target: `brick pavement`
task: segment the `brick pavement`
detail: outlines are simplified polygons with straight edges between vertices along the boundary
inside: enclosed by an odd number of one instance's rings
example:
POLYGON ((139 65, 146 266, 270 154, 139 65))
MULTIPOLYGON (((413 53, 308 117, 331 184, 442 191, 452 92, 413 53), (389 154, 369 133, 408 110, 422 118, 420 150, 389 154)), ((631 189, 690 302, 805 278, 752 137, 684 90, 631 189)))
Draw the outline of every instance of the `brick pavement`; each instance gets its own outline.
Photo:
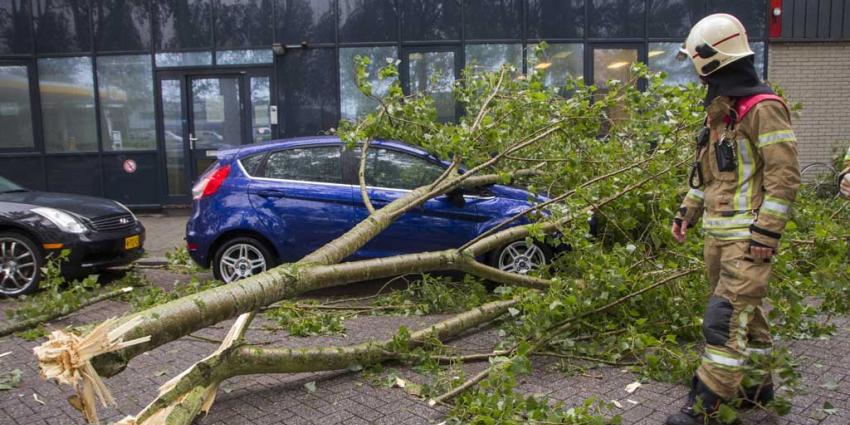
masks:
MULTIPOLYGON (((343 372, 319 373, 239 377, 225 382, 209 415, 197 421, 203 425, 236 424, 424 424, 441 422, 445 410, 429 408, 425 402, 398 390, 373 386, 362 375, 343 372), (303 384, 316 381, 317 392, 308 394, 303 384)), ((549 358, 534 358, 534 374, 520 378, 520 389, 530 394, 542 394, 573 406, 592 396, 605 400, 618 400, 623 407, 612 412, 622 414, 624 424, 659 424, 683 402, 686 391, 684 386, 649 382, 632 394, 626 394, 624 387, 635 380, 634 374, 612 367, 599 368, 586 376, 568 376, 557 369, 557 362, 549 358)), ((824 340, 792 341, 789 346, 799 361, 807 394, 795 398, 792 414, 781 419, 758 414, 745 417, 744 424, 849 424, 850 418, 850 320, 841 317, 835 337, 824 340), (826 415, 821 408, 827 401, 838 409, 834 415, 826 415), (823 388, 823 384, 836 385, 835 389, 823 388)), ((36 343, 8 337, 0 339, 0 353, 12 351, 11 355, 0 358, 0 370, 20 368, 24 374, 20 388, 0 393, 0 425, 83 424, 81 417, 65 400, 70 392, 54 383, 40 380, 31 350, 36 343), (46 404, 41 406, 34 398, 34 393, 46 404)), ((125 372, 105 381, 119 402, 117 408, 102 409, 101 414, 105 422, 137 412, 155 396, 158 386, 213 350, 216 345, 189 338, 183 338, 135 358, 125 372)), ((369 339, 390 337, 402 323, 413 329, 438 321, 446 316, 410 317, 364 316, 346 321, 346 336, 303 338, 290 337, 281 332, 274 334, 262 329, 262 321, 258 321, 247 334, 251 342, 272 342, 277 345, 302 346, 329 344, 355 344, 369 339)), ((121 302, 107 301, 83 310, 50 326, 61 326, 99 321, 126 311, 127 306, 121 302)), ((451 345, 474 351, 490 349, 498 339, 495 329, 459 337, 451 345)), ((197 333, 212 338, 221 338, 229 326, 228 322, 197 333)), ((465 365, 470 373, 480 370, 485 364, 465 365)), ((405 375, 416 376, 411 370, 400 368, 405 375)))

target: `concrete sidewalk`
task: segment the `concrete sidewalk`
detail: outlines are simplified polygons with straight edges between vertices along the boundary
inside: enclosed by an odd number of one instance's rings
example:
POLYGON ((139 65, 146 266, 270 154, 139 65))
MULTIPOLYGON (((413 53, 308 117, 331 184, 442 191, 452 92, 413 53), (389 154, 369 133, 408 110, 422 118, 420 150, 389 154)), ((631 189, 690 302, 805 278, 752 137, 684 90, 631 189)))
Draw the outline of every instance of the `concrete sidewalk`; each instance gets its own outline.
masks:
POLYGON ((136 262, 145 265, 160 265, 167 264, 166 253, 185 246, 185 226, 191 212, 187 209, 169 209, 157 214, 146 213, 138 214, 138 218, 146 228, 146 238, 144 246, 146 252, 143 258, 136 262))

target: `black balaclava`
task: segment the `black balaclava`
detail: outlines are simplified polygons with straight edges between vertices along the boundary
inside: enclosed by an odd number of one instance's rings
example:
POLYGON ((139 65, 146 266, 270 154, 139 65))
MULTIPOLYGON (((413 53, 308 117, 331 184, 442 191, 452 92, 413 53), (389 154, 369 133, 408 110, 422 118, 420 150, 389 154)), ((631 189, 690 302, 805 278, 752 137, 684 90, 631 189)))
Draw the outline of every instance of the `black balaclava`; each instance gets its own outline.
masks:
POLYGON ((708 90, 704 102, 706 108, 710 105, 716 96, 740 97, 749 96, 759 94, 774 94, 774 91, 760 79, 756 70, 754 62, 754 54, 735 61, 707 76, 701 77, 703 81, 707 84, 708 90))

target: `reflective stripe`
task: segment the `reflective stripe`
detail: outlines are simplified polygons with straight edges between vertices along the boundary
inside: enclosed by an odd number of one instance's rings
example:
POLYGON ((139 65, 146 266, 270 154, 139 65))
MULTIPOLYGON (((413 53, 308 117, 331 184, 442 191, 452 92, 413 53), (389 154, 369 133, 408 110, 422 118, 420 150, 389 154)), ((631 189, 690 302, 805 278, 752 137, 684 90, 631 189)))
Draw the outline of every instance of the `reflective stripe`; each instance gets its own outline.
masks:
POLYGON ((734 216, 732 217, 720 217, 704 218, 704 228, 712 230, 715 229, 749 228, 750 225, 754 223, 754 217, 750 216, 734 216))
POLYGON ((766 197, 764 201, 761 206, 760 211, 767 214, 780 218, 786 218, 791 204, 784 200, 778 198, 770 197, 766 197))
POLYGON ((687 195, 686 194, 686 198, 690 198, 697 201, 702 201, 704 198, 704 192, 700 190, 696 189, 690 189, 687 195))
POLYGON ((740 368, 745 364, 745 360, 733 357, 717 352, 710 351, 709 349, 706 349, 703 358, 705 361, 727 367, 734 368, 740 368))
POLYGON ((753 156, 751 151, 750 144, 746 139, 737 141, 739 155, 738 168, 738 182, 734 199, 735 204, 738 210, 752 210, 752 190, 753 164, 753 156))
POLYGON ((794 132, 791 130, 780 130, 777 131, 761 134, 758 139, 758 147, 763 148, 770 145, 785 142, 795 142, 796 138, 794 132))
POLYGON ((772 352, 772 348, 748 348, 745 353, 748 356, 752 354, 767 355, 768 355, 772 352))
POLYGON ((746 240, 751 238, 751 234, 749 229, 716 230, 710 230, 706 230, 707 235, 716 239, 721 240, 746 240))

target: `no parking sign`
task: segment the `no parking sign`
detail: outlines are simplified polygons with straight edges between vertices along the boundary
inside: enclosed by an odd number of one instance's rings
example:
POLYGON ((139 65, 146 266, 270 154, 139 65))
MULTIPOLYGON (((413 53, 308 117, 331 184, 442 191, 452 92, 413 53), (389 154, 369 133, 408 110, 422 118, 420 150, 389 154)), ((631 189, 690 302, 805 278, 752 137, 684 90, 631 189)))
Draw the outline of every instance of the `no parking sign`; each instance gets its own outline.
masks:
POLYGON ((123 168, 126 173, 130 174, 134 173, 137 169, 137 163, 132 159, 127 159, 122 163, 123 168))

